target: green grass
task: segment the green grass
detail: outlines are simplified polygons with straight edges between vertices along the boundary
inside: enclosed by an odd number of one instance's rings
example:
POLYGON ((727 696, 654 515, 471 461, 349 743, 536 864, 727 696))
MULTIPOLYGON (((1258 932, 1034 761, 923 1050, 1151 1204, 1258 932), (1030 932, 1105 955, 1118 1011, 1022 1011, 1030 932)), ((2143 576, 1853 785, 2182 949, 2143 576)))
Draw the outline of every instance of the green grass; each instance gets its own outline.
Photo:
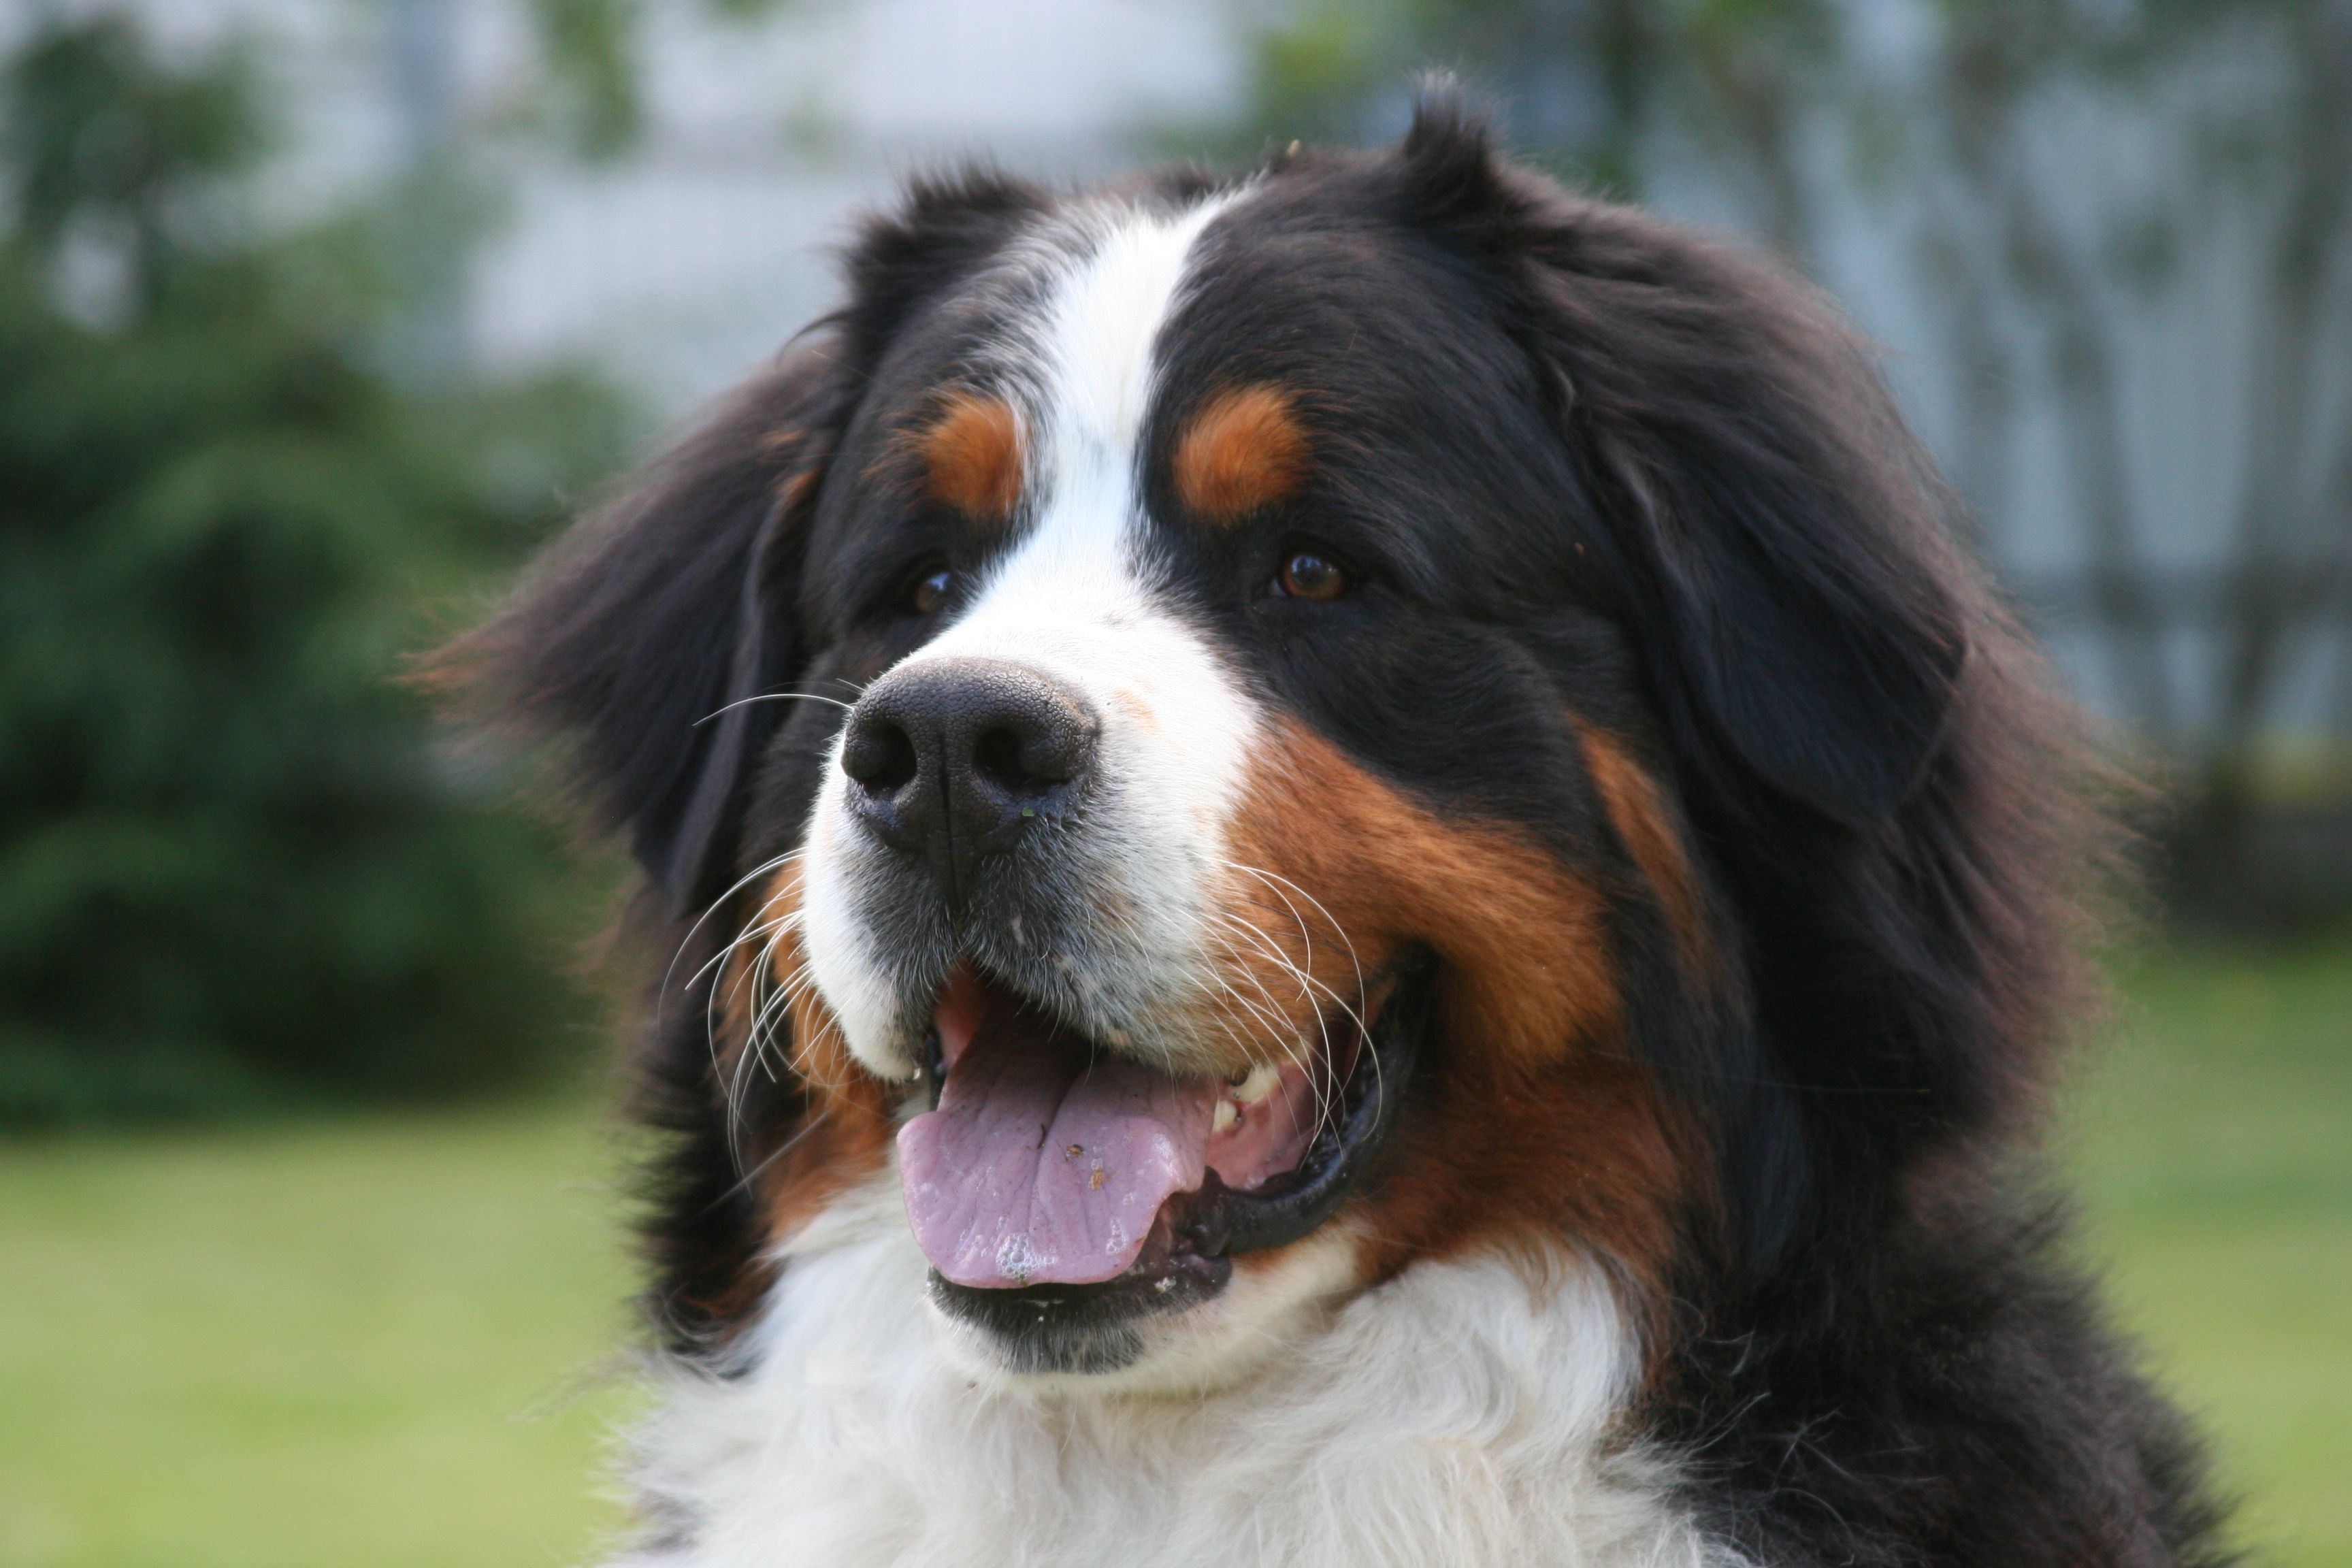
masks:
POLYGON ((2194 952, 2150 957, 2129 972, 2120 1041, 2096 1059, 2077 1088, 2074 1147, 2093 1256, 2106 1262, 2112 1300, 2160 1375, 2212 1435, 2223 1480, 2244 1500, 2239 1535, 2263 1561, 2301 1568, 2352 1566, 2352 947, 2288 956, 2194 952))
POLYGON ((173 1136, 89 1138, 0 1150, 0 1563, 14 1568, 458 1568, 581 1563, 615 1522, 593 1479, 604 1433, 629 1398, 609 1359, 624 1335, 628 1282, 604 1142, 580 1108, 331 1122, 173 1136))
MULTIPOLYGON (((9 1568, 335 1568, 556 1564, 585 1562, 618 1522, 597 1478, 608 1431, 633 1404, 609 1357, 626 1331, 618 1205, 606 1185, 615 1160, 591 1109, 577 1105, 0 1146, 0 1563, 9 1568)), ((2279 1564, 2352 1566, 2352 948, 2291 958, 2171 952, 2131 973, 2123 1038, 2075 1087, 2072 1142, 2090 1220, 2085 1244, 2109 1264, 2115 1300, 2168 1382, 2216 1433, 2226 1477, 2250 1498, 2244 1533, 2279 1564)))

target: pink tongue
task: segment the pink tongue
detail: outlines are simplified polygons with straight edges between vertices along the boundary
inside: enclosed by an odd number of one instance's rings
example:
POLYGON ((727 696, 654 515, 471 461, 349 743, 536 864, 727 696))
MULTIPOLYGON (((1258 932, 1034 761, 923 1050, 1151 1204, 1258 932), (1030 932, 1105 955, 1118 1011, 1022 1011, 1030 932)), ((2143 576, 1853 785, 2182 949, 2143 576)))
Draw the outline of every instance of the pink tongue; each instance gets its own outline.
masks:
POLYGON ((1064 1042, 1045 1043, 1012 1021, 982 1027, 952 1061, 937 1109, 911 1120, 898 1134, 904 1197, 914 1234, 927 1258, 950 1281, 981 1289, 1104 1281, 1120 1275, 1135 1262, 1166 1199, 1201 1185, 1219 1087, 1213 1079, 1180 1080, 1127 1059, 1064 1042))

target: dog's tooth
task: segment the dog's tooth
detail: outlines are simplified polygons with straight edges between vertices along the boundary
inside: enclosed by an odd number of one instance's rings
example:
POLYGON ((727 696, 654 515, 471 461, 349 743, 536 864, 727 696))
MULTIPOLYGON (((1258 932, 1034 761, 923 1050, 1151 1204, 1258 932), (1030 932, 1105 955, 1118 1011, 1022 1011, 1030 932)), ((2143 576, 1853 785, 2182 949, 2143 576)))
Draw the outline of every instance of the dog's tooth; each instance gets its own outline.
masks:
POLYGON ((1235 1091, 1234 1098, 1244 1105, 1256 1104, 1272 1093, 1279 1080, 1279 1073, 1272 1064, 1260 1063, 1255 1067, 1235 1091))
POLYGON ((1224 1131, 1236 1124, 1240 1118, 1240 1110, 1231 1100, 1221 1097, 1216 1103, 1213 1118, 1213 1134, 1224 1131))

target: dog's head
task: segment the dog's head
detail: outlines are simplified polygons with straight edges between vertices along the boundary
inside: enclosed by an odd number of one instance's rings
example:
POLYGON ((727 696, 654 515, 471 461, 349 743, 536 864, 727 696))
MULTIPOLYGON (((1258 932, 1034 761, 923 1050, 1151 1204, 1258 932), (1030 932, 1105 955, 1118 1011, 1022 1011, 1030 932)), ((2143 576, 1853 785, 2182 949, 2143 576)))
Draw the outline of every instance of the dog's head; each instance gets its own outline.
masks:
POLYGON ((1805 289, 1727 251, 1501 165, 1455 105, 1439 100, 1391 153, 1284 157, 1239 183, 1177 176, 1071 197, 982 176, 922 186, 853 247, 846 303, 554 561, 472 647, 521 705, 577 735, 581 772, 649 869, 680 950, 652 1049, 658 1116, 683 1134, 658 1241, 667 1321, 699 1343, 744 1318, 795 1234, 850 1188, 897 1178, 942 1331, 975 1366, 1115 1384, 1228 1377, 1333 1299, 1428 1258, 1480 1247, 1577 1250, 1654 1306, 1685 1254, 1753 1272, 2000 1099, 2000 1065, 1970 1044, 1995 988, 1925 983, 2000 955, 1972 933, 1998 921, 2005 883, 1955 834, 1994 626, 1940 537, 1933 484, 1856 344, 1805 289))

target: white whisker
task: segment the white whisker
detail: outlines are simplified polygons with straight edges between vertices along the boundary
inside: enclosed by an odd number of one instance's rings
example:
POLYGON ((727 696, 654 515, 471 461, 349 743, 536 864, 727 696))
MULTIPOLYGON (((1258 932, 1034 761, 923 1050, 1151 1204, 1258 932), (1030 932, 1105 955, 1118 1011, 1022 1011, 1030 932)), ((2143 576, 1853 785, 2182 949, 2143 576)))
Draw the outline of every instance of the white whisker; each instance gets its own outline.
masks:
POLYGON ((846 711, 854 707, 854 703, 838 699, 808 692, 781 691, 758 694, 731 701, 695 721, 693 726, 698 727, 735 709, 761 702, 785 700, 803 700, 829 703, 846 711))

